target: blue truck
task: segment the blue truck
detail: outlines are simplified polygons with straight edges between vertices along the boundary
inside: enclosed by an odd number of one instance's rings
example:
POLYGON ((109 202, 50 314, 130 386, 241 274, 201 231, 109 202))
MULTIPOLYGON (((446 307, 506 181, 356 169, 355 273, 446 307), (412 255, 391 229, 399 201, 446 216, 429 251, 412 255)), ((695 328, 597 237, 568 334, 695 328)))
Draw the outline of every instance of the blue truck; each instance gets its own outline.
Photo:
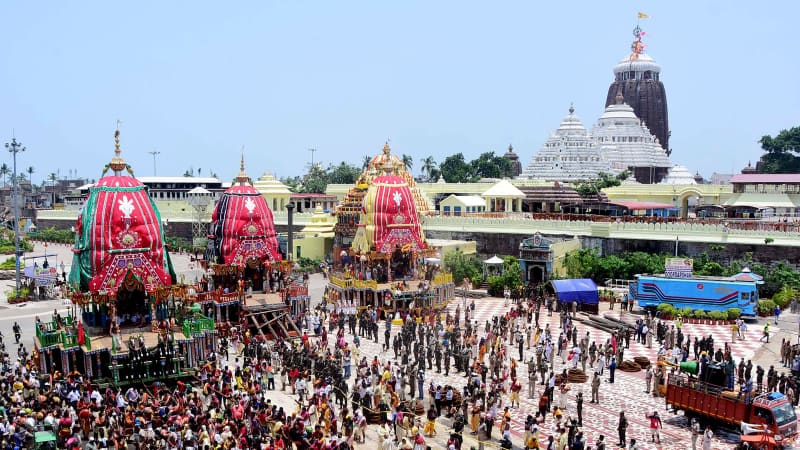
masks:
POLYGON ((753 316, 757 315, 758 294, 756 281, 742 281, 727 277, 693 276, 686 278, 672 278, 665 275, 656 275, 644 274, 636 276, 636 281, 631 283, 629 289, 629 297, 637 302, 641 308, 654 309, 663 303, 667 303, 679 309, 684 308, 707 311, 726 311, 731 308, 737 308, 741 310, 742 316, 753 316))

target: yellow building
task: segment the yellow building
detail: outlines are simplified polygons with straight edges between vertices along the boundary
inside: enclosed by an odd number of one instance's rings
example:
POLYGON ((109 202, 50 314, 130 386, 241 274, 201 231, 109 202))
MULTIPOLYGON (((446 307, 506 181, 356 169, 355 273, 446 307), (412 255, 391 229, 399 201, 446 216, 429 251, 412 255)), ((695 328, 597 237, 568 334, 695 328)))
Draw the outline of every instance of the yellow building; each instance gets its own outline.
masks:
POLYGON ((285 211, 287 205, 290 201, 291 192, 288 187, 278 180, 270 172, 266 172, 258 179, 253 182, 253 187, 262 194, 266 200, 267 204, 273 212, 278 212, 285 211))
POLYGON ((648 202, 666 204, 671 204, 680 209, 682 217, 687 217, 687 212, 691 206, 698 207, 724 204, 733 194, 732 185, 695 184, 688 185, 623 183, 619 186, 602 189, 610 201, 625 201, 648 202))
POLYGON ((332 252, 334 233, 334 227, 336 223, 336 217, 329 213, 324 212, 321 205, 318 205, 315 210, 310 223, 303 228, 300 232, 294 234, 294 244, 299 250, 298 256, 313 259, 323 260, 330 259, 332 252))

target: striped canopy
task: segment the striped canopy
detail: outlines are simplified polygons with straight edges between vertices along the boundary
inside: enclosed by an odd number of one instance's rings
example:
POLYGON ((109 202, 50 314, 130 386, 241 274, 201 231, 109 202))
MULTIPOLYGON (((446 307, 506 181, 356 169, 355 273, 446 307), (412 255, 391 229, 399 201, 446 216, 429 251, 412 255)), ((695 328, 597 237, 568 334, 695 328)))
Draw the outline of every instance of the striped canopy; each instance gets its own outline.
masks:
POLYGON ((113 294, 124 284, 129 287, 141 283, 147 292, 153 292, 157 287, 171 285, 175 280, 174 270, 164 245, 164 236, 159 212, 142 184, 131 176, 114 175, 103 177, 89 189, 89 196, 77 220, 73 262, 70 274, 70 284, 85 292, 108 291, 113 294))
POLYGON ((214 262, 241 266, 250 261, 276 261, 281 260, 274 223, 273 214, 262 195, 250 185, 242 183, 234 185, 224 192, 217 204, 212 216, 213 238, 213 253, 212 258, 214 262))

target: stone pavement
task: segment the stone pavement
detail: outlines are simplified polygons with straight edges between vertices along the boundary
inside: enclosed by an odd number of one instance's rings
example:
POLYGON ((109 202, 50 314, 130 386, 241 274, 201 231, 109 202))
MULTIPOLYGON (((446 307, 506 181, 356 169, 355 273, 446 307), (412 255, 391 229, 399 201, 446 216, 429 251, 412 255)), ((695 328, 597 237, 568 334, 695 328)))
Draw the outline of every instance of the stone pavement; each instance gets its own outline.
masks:
MULTIPOLYGON (((640 449, 680 449, 692 447, 686 419, 680 414, 667 413, 664 398, 655 398, 644 392, 644 372, 628 373, 617 370, 614 385, 606 382, 608 374, 607 369, 600 390, 600 404, 596 405, 584 401, 583 412, 583 430, 588 444, 593 446, 600 434, 605 435, 608 445, 617 442, 616 428, 619 411, 624 410, 629 422, 627 438, 636 438, 640 449), (658 410, 664 424, 662 432, 662 446, 650 442, 649 421, 646 416, 658 410)), ((515 448, 521 448, 525 419, 528 414, 535 414, 538 408, 538 397, 542 390, 542 386, 536 386, 536 399, 527 399, 527 369, 523 363, 518 369, 519 378, 523 386, 521 407, 513 409, 511 426, 515 448)), ((738 362, 739 358, 751 359, 761 347, 759 340, 761 329, 757 324, 750 324, 745 341, 738 341, 733 347, 733 354, 738 362)), ((482 330, 484 322, 495 315, 505 313, 504 299, 495 298, 476 299, 476 310, 471 315, 471 320, 477 320, 482 330)), ((717 346, 730 339, 730 327, 722 325, 706 325, 684 324, 684 333, 693 339, 695 335, 713 335, 717 346)), ((380 343, 362 338, 361 354, 370 360, 376 355, 383 361, 393 356, 393 352, 384 352, 382 346, 383 340, 384 321, 380 321, 379 329, 380 343)), ((432 381, 437 384, 450 384, 460 390, 466 382, 464 375, 451 372, 449 378, 430 369, 426 374, 425 389, 432 381)), ((646 356, 652 361, 656 361, 657 345, 650 349, 632 341, 625 354, 625 360, 638 356, 646 356)), ((736 434, 725 430, 716 430, 712 448, 717 449, 731 448, 738 439, 736 434)), ((585 400, 590 398, 590 387, 588 383, 574 385, 568 396, 568 402, 565 414, 576 415, 575 398, 578 392, 583 392, 585 400)), ((610 333, 576 322, 580 337, 588 331, 592 339, 600 344, 610 338, 610 333)), ((446 419, 439 419, 436 426, 440 431, 431 448, 444 448, 448 435, 445 426, 450 424, 446 419)), ((548 317, 544 308, 540 318, 540 326, 548 322, 553 333, 556 337, 559 331, 558 314, 548 317)), ((549 418, 540 429, 545 437, 552 433, 553 419, 549 418)), ((608 312, 606 304, 600 312, 620 319, 620 310, 608 312)), ((470 433, 465 431, 465 449, 469 449, 474 441, 470 433)), ((557 374, 562 371, 561 357, 555 357, 555 367, 557 374)), ((635 314, 622 313, 622 320, 635 321, 635 314)), ((518 357, 517 346, 510 346, 508 354, 512 357, 518 357)), ((488 448, 497 447, 499 431, 494 430, 494 441, 488 448)), ((524 361, 534 354, 532 349, 524 351, 524 361)), ((448 309, 453 312, 460 301, 452 301, 448 309)), ((374 426, 368 432, 377 446, 374 426)), ((392 337, 400 327, 396 326, 392 328, 392 337)))

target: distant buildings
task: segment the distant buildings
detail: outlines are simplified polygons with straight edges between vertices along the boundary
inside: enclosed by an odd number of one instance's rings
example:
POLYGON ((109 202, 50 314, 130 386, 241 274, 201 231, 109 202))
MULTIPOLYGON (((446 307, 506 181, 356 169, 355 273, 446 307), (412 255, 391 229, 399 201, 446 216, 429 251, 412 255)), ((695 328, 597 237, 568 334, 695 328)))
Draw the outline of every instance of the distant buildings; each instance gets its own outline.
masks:
POLYGON ((587 131, 571 106, 568 114, 559 127, 548 139, 523 172, 520 178, 565 182, 576 182, 594 179, 602 172, 617 174, 627 170, 638 183, 655 184, 664 179, 672 165, 666 153, 650 130, 637 118, 632 107, 624 103, 621 93, 616 97, 617 103, 609 106, 593 127, 591 131, 587 131))

